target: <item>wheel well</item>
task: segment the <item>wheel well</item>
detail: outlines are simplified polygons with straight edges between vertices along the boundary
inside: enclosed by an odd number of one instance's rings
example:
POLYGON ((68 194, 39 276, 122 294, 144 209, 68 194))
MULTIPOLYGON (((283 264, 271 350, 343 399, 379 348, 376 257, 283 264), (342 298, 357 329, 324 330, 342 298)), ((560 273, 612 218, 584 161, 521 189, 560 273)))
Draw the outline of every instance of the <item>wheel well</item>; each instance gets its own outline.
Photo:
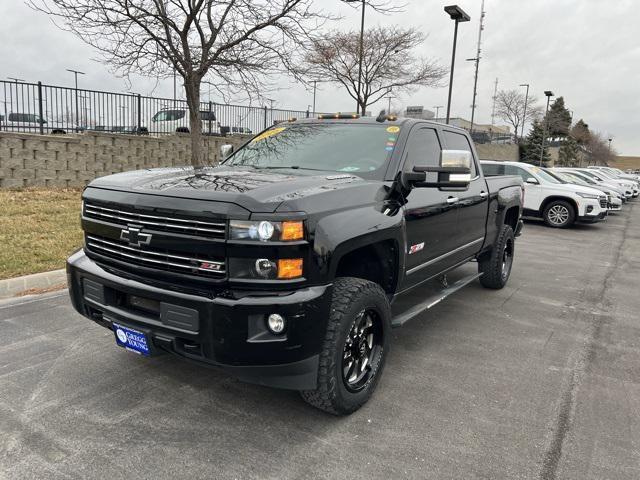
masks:
POLYGON ((577 216, 579 214, 579 210, 576 202, 572 199, 567 197, 557 196, 553 196, 545 199, 541 205, 540 209, 540 213, 542 216, 546 207, 550 202, 558 200, 560 201, 564 201, 568 203, 573 206, 574 210, 574 214, 577 216))
POLYGON ((511 226, 514 232, 516 231, 519 217, 519 207, 515 206, 508 209, 505 213, 504 224, 511 226))
POLYGON ((390 240, 385 241, 365 246, 347 253, 340 260, 336 272, 336 277, 353 277, 360 278, 371 281, 380 285, 387 294, 393 294, 396 290, 398 266, 398 248, 395 241, 390 240))

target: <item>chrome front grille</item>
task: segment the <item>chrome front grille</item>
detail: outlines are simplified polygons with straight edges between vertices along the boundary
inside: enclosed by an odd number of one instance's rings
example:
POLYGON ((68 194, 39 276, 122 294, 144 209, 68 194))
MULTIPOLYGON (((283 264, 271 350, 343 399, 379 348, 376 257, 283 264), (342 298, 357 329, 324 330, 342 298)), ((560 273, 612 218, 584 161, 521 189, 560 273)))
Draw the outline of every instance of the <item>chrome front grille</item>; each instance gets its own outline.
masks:
POLYGON ((159 215, 153 215, 120 207, 116 208, 103 206, 92 202, 85 202, 83 215, 88 218, 99 220, 123 226, 134 225, 145 227, 151 230, 163 231, 201 237, 224 239, 226 234, 226 222, 221 222, 205 221, 198 219, 171 215, 171 217, 159 215))
POLYGON ((605 196, 600 196, 599 199, 600 206, 603 208, 607 208, 608 204, 607 197, 605 196))
POLYGON ((149 246, 133 247, 124 242, 117 240, 104 238, 93 234, 87 234, 85 244, 89 251, 109 258, 131 264, 178 273, 201 276, 209 278, 223 278, 226 274, 224 259, 216 258, 206 258, 197 254, 186 254, 182 252, 174 252, 169 250, 157 249, 149 246))

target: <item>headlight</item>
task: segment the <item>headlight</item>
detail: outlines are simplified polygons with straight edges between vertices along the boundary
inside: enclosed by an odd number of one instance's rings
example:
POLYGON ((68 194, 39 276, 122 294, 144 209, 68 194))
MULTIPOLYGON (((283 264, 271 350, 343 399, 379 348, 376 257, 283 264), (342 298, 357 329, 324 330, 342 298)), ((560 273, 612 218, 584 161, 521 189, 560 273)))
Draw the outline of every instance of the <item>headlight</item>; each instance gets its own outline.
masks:
POLYGON ((271 221, 250 221, 230 220, 229 237, 232 240, 255 240, 264 242, 269 241, 289 241, 302 240, 304 237, 304 226, 302 221, 285 221, 281 222, 271 221))
POLYGON ((282 280, 300 278, 303 274, 303 258, 293 258, 274 260, 266 258, 255 259, 253 258, 229 258, 229 269, 231 278, 240 279, 273 280, 282 280))
POLYGON ((577 195, 583 198, 590 199, 595 199, 595 200, 599 199, 599 197, 598 195, 580 192, 576 192, 577 195))

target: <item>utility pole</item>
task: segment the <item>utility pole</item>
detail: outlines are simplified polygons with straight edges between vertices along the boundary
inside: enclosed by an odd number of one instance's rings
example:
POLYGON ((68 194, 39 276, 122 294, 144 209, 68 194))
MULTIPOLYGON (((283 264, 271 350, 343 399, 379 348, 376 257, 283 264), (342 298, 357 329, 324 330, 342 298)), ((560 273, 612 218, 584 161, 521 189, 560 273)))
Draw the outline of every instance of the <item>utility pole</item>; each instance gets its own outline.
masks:
POLYGON ((439 117, 439 110, 440 108, 444 108, 444 106, 434 106, 432 107, 436 109, 435 117, 435 121, 437 122, 439 117))
MULTIPOLYGON (((526 90, 524 107, 522 123, 521 134, 521 138, 523 138, 524 137, 525 125, 527 117, 526 117, 528 101, 528 96, 529 92, 530 84, 520 84, 521 87, 526 85, 526 90)), ((516 132, 516 141, 517 139, 517 130, 516 132)))
POLYGON ((471 120, 470 131, 473 132, 474 122, 474 118, 476 105, 477 87, 479 64, 481 57, 481 42, 482 32, 484 29, 484 19, 485 15, 484 4, 484 0, 482 0, 479 26, 478 35, 477 50, 475 59, 468 59, 475 61, 475 70, 474 81, 473 98, 472 105, 471 120))
POLYGON ((495 114, 497 95, 498 83, 498 79, 497 77, 494 83, 494 94, 492 98, 493 102, 491 118, 492 120, 491 122, 492 126, 495 125, 495 114))

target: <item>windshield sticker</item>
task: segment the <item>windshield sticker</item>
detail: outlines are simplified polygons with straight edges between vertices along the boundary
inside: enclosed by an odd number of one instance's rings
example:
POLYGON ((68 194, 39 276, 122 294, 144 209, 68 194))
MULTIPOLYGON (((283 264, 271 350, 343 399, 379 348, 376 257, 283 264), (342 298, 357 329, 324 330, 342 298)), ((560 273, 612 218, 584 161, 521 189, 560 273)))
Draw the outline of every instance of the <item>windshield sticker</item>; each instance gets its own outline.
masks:
POLYGON ((400 131, 400 127, 396 126, 390 126, 385 130, 389 133, 397 133, 400 131))
POLYGON ((359 167, 353 166, 347 166, 345 167, 341 168, 337 171, 349 172, 358 171, 361 169, 359 167))
POLYGON ((387 146, 386 145, 385 150, 389 152, 393 150, 395 148, 392 146, 387 146))
POLYGON ((257 142, 278 134, 285 130, 287 128, 285 127, 277 127, 279 128, 274 128, 266 131, 254 138, 251 143, 257 142))

